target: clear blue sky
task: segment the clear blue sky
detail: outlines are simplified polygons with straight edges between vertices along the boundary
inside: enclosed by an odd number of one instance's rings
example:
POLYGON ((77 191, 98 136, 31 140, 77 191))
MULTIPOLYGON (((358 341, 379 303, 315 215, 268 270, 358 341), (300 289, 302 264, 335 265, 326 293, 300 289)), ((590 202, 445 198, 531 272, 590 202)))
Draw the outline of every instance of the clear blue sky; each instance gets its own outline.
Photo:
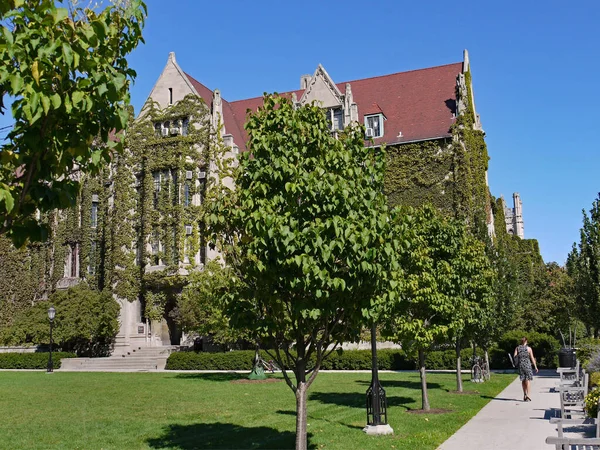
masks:
POLYGON ((538 239, 545 260, 563 263, 574 241, 578 240, 582 208, 588 210, 600 188, 600 154, 597 133, 600 121, 600 34, 600 3, 596 1, 545 1, 463 2, 433 1, 420 2, 388 1, 250 1, 147 0, 149 14, 144 34, 147 43, 136 50, 129 61, 139 74, 131 95, 134 105, 139 110, 164 66, 170 51, 174 51, 181 68, 212 89, 219 88, 224 98, 231 100, 258 96, 267 91, 285 91, 299 88, 299 75, 313 72, 320 62, 335 80, 344 81, 462 61, 463 48, 470 51, 476 105, 486 132, 490 157, 489 182, 493 196, 503 195, 510 201, 513 192, 519 192, 522 198, 526 237, 538 239))

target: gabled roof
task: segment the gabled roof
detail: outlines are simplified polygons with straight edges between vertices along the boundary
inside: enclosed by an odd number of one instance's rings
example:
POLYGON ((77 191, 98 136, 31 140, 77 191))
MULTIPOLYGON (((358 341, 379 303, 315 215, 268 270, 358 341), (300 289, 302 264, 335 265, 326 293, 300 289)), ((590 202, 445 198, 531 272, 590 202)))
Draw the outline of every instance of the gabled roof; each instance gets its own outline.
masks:
MULTIPOLYGON (((384 143, 391 144, 427 140, 451 136, 450 129, 455 120, 456 108, 456 78, 463 70, 463 62, 346 82, 335 84, 340 92, 345 95, 346 84, 350 83, 354 101, 358 107, 359 120, 363 123, 365 114, 382 113, 386 119, 384 136, 374 140, 375 146, 384 143)), ((241 151, 246 150, 247 133, 244 129, 247 110, 256 111, 263 102, 262 96, 230 102, 223 100, 223 116, 226 132, 232 134, 241 151)), ((197 91, 207 104, 212 103, 212 92, 196 80, 186 74, 197 91)), ((291 96, 294 92, 299 100, 302 96, 305 90, 296 90, 281 94, 291 96)))
MULTIPOLYGON (((246 148, 246 142, 247 138, 246 134, 242 132, 245 119, 240 122, 235 116, 230 103, 223 99, 222 98, 223 123, 224 121, 225 131, 233 136, 234 142, 243 152, 246 148)), ((205 86, 186 73, 186 75, 200 96, 210 108, 213 100, 213 92, 205 86)))

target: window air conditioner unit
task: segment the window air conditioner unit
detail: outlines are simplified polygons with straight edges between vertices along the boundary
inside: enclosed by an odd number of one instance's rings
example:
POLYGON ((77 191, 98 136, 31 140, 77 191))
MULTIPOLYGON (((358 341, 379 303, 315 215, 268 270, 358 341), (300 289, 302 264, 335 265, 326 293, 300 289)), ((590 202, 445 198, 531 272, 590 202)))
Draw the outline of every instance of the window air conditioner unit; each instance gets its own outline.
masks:
POLYGON ((206 173, 205 171, 201 171, 200 173, 199 171, 199 179, 205 179, 206 177, 206 173))
POLYGON ((186 171, 186 180, 191 180, 193 177, 193 171, 189 170, 191 171, 186 171))
POLYGON ((168 136, 169 132, 170 131, 166 128, 162 128, 161 131, 161 135, 164 137, 168 136))
POLYGON ((365 136, 370 138, 374 137, 374 132, 373 128, 366 128, 365 136))
POLYGON ((179 135, 180 133, 180 129, 176 127, 172 127, 171 129, 170 127, 170 134, 173 135, 179 135))
POLYGON ((188 236, 192 234, 192 226, 190 225, 186 225, 185 227, 186 235, 188 235, 188 236))

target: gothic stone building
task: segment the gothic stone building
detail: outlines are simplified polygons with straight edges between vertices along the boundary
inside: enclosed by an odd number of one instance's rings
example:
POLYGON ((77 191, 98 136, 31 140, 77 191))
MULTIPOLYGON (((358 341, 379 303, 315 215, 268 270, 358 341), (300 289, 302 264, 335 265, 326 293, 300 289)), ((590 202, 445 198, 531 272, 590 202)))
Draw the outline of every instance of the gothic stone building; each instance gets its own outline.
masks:
MULTIPOLYGON (((55 261, 64 262, 64 270, 55 269, 48 285, 64 289, 84 279, 90 284, 112 289, 121 306, 118 346, 178 344, 181 338, 172 314, 176 310, 177 294, 191 270, 201 270, 206 261, 217 256, 202 237, 200 222, 204 183, 214 165, 207 151, 217 140, 231 156, 247 151, 244 125, 247 114, 262 105, 262 97, 231 101, 225 100, 218 89, 211 90, 183 71, 172 52, 139 117, 128 132, 125 154, 116 158, 102 176, 85 181, 78 207, 54 217, 58 230, 54 235, 55 261), (61 232, 59 227, 71 227, 71 233, 61 232)), ((431 203, 447 214, 462 219, 477 233, 495 234, 487 177, 488 157, 479 116, 476 112, 468 54, 465 50, 463 61, 441 66, 337 83, 320 64, 312 75, 300 76, 299 89, 283 93, 300 105, 316 101, 325 109, 333 133, 355 122, 365 125, 367 145, 387 146, 387 168, 385 188, 391 204, 419 205, 431 203)))

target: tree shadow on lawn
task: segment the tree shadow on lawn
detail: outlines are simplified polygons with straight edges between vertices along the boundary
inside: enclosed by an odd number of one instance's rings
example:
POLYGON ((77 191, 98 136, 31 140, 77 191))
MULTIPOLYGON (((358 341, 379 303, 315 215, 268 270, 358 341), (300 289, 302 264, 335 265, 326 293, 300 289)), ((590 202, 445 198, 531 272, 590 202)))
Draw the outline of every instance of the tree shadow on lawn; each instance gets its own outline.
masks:
MULTIPOLYGON (((246 427, 233 424, 218 423, 202 424, 202 423, 187 425, 172 424, 167 427, 163 435, 156 438, 147 439, 147 444, 152 448, 175 448, 184 450, 201 449, 252 449, 256 448, 267 449, 295 449, 295 432, 279 431, 275 429, 266 427, 246 427)), ((311 433, 308 433, 308 448, 315 450, 316 446, 310 444, 311 433)))
MULTIPOLYGON (((327 393, 318 392, 309 394, 309 400, 313 400, 328 404, 336 404, 342 406, 346 406, 365 409, 366 407, 366 394, 354 393, 327 393)), ((401 406, 408 409, 408 404, 415 403, 415 399, 409 397, 395 396, 386 396, 388 407, 401 406)))
MULTIPOLYGON (((334 421, 324 417, 319 417, 318 420, 320 420, 337 425, 342 425, 352 429, 356 429, 361 430, 365 427, 363 426, 358 426, 352 425, 339 421, 334 421)), ((296 411, 290 410, 277 410, 276 412, 277 414, 288 415, 296 417, 296 411)), ((308 416, 309 420, 311 418, 310 413, 308 416)))
POLYGON ((196 379, 200 380, 220 382, 227 381, 233 381, 247 378, 249 376, 247 374, 243 374, 232 372, 230 373, 181 373, 175 376, 176 379, 196 379))
MULTIPOLYGON (((421 381, 393 380, 380 380, 381 385, 385 388, 403 388, 410 389, 421 390, 421 381)), ((427 381, 427 389, 437 389, 442 387, 439 383, 434 383, 427 381)), ((356 383, 368 386, 371 384, 371 381, 363 380, 357 380, 356 383)))

